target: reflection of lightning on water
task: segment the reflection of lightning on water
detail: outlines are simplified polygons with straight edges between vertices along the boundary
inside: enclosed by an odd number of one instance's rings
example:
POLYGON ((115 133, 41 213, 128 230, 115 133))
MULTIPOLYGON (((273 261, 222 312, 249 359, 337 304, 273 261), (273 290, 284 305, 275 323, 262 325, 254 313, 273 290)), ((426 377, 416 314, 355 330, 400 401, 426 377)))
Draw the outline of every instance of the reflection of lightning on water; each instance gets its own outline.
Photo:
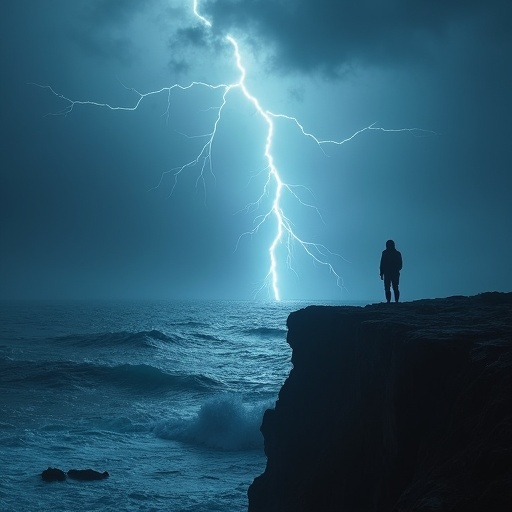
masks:
MULTIPOLYGON (((232 47, 239 75, 238 81, 230 84, 216 84, 194 81, 186 85, 175 84, 153 91, 142 93, 132 88, 127 88, 138 97, 133 106, 114 106, 101 102, 73 100, 57 92, 50 86, 36 85, 50 90, 52 94, 66 102, 66 106, 54 115, 66 115, 72 112, 75 106, 86 105, 116 110, 135 111, 146 97, 167 93, 167 116, 170 112, 171 92, 176 89, 186 90, 201 87, 206 89, 222 91, 220 104, 213 108, 217 111, 211 132, 204 137, 206 141, 193 159, 186 163, 162 174, 161 184, 164 174, 174 173, 174 182, 171 193, 175 188, 181 173, 192 167, 200 166, 200 170, 196 183, 202 181, 204 186, 204 173, 206 168, 213 174, 211 154, 219 123, 230 92, 235 89, 240 90, 266 124, 267 132, 264 153, 266 163, 267 178, 262 193, 254 204, 246 206, 257 208, 273 186, 273 198, 271 208, 262 215, 258 216, 253 229, 239 236, 256 234, 262 225, 270 219, 274 219, 276 226, 275 234, 268 250, 270 264, 267 274, 259 291, 266 287, 270 288, 275 300, 281 299, 278 284, 278 265, 276 253, 279 245, 284 243, 287 251, 287 267, 292 270, 292 243, 297 243, 314 262, 323 266, 333 275, 338 286, 342 288, 342 278, 330 262, 331 256, 338 256, 330 251, 323 245, 306 241, 299 237, 290 220, 281 207, 282 194, 287 192, 303 206, 317 208, 303 202, 294 191, 292 186, 282 181, 271 152, 274 126, 273 119, 280 118, 289 121, 295 125, 305 137, 310 138, 320 147, 327 144, 342 145, 365 131, 376 130, 391 132, 399 132, 434 133, 429 131, 416 128, 394 129, 387 129, 375 126, 375 123, 360 130, 343 140, 321 140, 311 133, 307 132, 303 126, 296 118, 282 114, 277 114, 263 108, 258 99, 250 93, 245 84, 246 71, 243 65, 237 41, 230 34, 225 37, 232 47)), ((201 15, 198 10, 198 0, 193 0, 193 13, 208 29, 212 26, 210 21, 201 15)))

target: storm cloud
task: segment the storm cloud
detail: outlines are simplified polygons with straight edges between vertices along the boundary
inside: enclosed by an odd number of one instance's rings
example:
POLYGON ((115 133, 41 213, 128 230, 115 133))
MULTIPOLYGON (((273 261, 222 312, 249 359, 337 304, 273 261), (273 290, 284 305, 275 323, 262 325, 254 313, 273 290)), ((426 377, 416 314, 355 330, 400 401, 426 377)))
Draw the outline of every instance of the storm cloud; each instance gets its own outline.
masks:
POLYGON ((486 45, 500 49, 504 44, 510 49, 511 16, 509 3, 499 0, 469 0, 434 2, 427 0, 410 1, 404 0, 391 0, 384 2, 377 0, 350 1, 314 0, 210 0, 204 4, 204 10, 213 21, 217 30, 248 34, 255 44, 263 42, 272 50, 273 63, 276 68, 289 71, 311 72, 319 70, 329 74, 335 74, 350 66, 361 65, 392 66, 432 58, 434 52, 444 45, 450 44, 451 34, 455 31, 466 31, 470 37, 478 39, 486 45))

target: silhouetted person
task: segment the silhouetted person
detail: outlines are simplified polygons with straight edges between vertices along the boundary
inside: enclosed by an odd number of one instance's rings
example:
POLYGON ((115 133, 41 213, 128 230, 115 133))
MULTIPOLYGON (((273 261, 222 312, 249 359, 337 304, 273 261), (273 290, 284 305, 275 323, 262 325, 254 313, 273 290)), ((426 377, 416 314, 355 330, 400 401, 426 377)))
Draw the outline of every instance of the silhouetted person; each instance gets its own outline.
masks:
POLYGON ((386 299, 388 303, 391 301, 391 286, 393 289, 395 302, 399 301, 400 294, 399 289, 399 283, 400 271, 402 268, 402 257, 400 252, 395 247, 395 242, 389 239, 386 243, 386 248, 382 253, 380 264, 380 278, 384 280, 384 286, 386 299))

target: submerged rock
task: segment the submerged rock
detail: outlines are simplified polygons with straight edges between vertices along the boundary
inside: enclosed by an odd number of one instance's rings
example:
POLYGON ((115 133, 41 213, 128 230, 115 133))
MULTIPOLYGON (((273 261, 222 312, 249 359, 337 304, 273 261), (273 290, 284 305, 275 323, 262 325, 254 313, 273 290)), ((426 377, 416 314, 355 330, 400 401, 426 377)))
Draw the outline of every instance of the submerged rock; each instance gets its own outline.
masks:
POLYGON ((66 478, 66 474, 61 470, 57 468, 53 468, 49 467, 41 473, 41 477, 44 481, 48 482, 59 481, 64 481, 66 478))
POLYGON ((471 512, 512 510, 512 293, 486 293, 473 297, 455 297, 395 304, 379 304, 362 307, 309 307, 291 314, 288 319, 288 342, 293 350, 291 371, 279 394, 275 409, 266 410, 261 428, 264 437, 267 462, 265 471, 249 488, 249 512, 422 511, 471 512))

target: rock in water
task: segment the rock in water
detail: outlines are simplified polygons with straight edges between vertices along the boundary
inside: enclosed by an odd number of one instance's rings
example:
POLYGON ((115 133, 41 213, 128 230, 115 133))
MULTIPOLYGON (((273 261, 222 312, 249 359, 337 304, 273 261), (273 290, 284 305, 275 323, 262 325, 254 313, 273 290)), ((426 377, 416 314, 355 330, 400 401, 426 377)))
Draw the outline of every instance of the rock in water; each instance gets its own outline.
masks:
POLYGON ((109 477, 109 473, 105 470, 103 473, 90 469, 79 470, 75 469, 70 469, 67 473, 68 477, 77 480, 87 481, 100 480, 104 479, 109 477))
POLYGON ((512 293, 486 293, 472 297, 454 297, 395 304, 379 304, 362 307, 339 307, 311 306, 291 314, 288 319, 288 342, 293 350, 291 371, 279 394, 275 409, 266 410, 261 428, 265 441, 266 469, 249 488, 249 512, 373 512, 397 511, 510 512, 512 508, 512 293))
POLYGON ((66 474, 61 470, 57 468, 53 468, 49 467, 47 469, 42 472, 41 476, 43 480, 48 482, 59 481, 64 481, 66 478, 66 474))

